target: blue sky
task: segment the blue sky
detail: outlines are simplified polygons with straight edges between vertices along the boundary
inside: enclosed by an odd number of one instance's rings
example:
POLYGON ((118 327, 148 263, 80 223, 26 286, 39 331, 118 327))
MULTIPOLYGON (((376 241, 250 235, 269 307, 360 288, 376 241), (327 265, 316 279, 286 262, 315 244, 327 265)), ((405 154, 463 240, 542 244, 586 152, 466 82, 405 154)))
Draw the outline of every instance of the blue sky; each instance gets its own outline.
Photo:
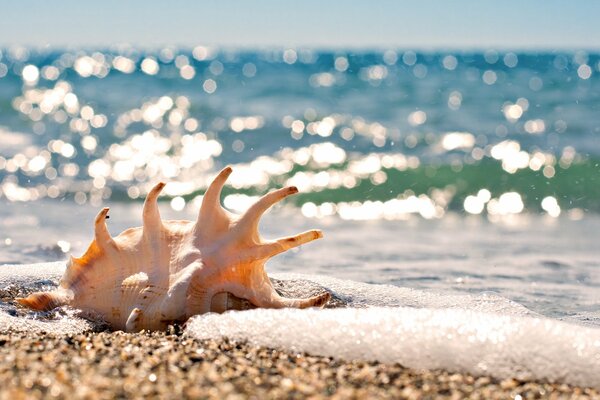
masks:
POLYGON ((23 45, 50 46, 105 46, 121 43, 155 47, 169 44, 188 46, 200 44, 240 47, 305 46, 328 48, 394 47, 427 49, 444 48, 534 48, 557 49, 573 48, 600 49, 600 2, 580 0, 562 1, 554 0, 456 1, 426 0, 335 1, 319 0, 288 1, 278 0, 143 1, 135 0, 72 1, 20 0, 0 4, 0 46, 23 45))

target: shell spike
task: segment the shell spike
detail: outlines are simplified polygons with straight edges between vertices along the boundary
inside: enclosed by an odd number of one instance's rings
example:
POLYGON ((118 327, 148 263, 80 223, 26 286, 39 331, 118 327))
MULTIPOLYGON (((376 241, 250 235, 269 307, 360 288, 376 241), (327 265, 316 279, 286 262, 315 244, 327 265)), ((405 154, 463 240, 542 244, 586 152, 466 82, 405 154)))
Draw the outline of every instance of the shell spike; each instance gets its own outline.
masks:
POLYGON ((63 305, 69 304, 73 298, 72 292, 65 290, 60 290, 50 292, 38 292, 31 294, 25 298, 16 298, 15 301, 19 304, 28 308, 40 311, 47 311, 63 305))
POLYGON ((113 243, 113 240, 107 228, 105 221, 108 215, 109 209, 108 207, 104 207, 98 214, 95 219, 95 238, 96 242, 100 245, 108 243, 113 243))
POLYGON ((162 222, 160 216, 157 200, 162 190, 166 184, 162 182, 160 182, 154 186, 148 194, 144 203, 143 210, 143 222, 144 232, 153 232, 162 226, 162 222))
POLYGON ((232 172, 232 168, 228 166, 219 172, 219 173, 212 181, 204 195, 199 214, 199 219, 209 218, 211 214, 218 210, 222 210, 220 199, 222 189, 226 181, 232 172))
POLYGON ((232 172, 232 168, 228 166, 221 170, 210 184, 203 198, 195 228, 200 237, 206 239, 222 231, 225 231, 229 225, 230 219, 220 203, 221 191, 226 181, 232 172))
POLYGON ((300 301, 299 308, 318 307, 322 308, 328 303, 331 298, 331 294, 327 292, 312 297, 307 299, 301 299, 300 301))
POLYGON ((288 250, 318 239, 322 238, 324 234, 319 230, 312 230, 293 236, 282 238, 270 243, 258 246, 253 252, 252 257, 263 259, 269 258, 288 250))
POLYGON ((281 307, 287 307, 298 308, 303 309, 313 307, 324 307, 331 298, 331 294, 327 292, 308 298, 304 299, 300 298, 285 298, 281 297, 278 299, 281 303, 281 307))
POLYGON ((239 230, 255 232, 258 230, 258 224, 262 215, 272 206, 278 202, 291 195, 298 193, 298 189, 294 186, 291 186, 272 191, 262 197, 248 209, 238 223, 239 230))
POLYGON ((308 298, 286 298, 281 296, 271 287, 265 287, 264 290, 257 292, 254 297, 249 298, 250 302, 260 307, 271 308, 298 308, 302 309, 312 307, 322 307, 331 299, 331 294, 327 292, 308 298))

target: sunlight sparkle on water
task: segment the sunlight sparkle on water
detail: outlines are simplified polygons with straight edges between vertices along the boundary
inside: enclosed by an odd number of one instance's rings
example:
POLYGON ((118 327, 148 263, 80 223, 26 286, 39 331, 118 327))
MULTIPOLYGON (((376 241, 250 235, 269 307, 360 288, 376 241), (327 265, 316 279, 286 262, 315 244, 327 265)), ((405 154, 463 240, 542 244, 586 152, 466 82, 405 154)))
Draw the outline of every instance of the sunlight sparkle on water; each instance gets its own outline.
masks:
POLYGON ((457 149, 463 149, 467 150, 472 148, 475 144, 475 137, 471 133, 465 132, 451 132, 444 135, 442 139, 442 145, 445 150, 449 151, 457 149))
POLYGON ((561 211, 560 207, 557 202, 556 198, 552 197, 553 196, 548 196, 543 199, 541 203, 541 207, 552 217, 557 217, 560 215, 561 211))
POLYGON ((122 56, 118 56, 113 59, 112 64, 115 69, 121 72, 126 74, 130 74, 134 72, 136 68, 135 63, 134 61, 126 57, 122 56))
POLYGON ((427 120, 427 116, 425 112, 420 110, 413 112, 408 116, 408 121, 412 126, 416 126, 421 125, 427 120))
POLYGON ((23 68, 22 75, 24 82, 29 85, 33 85, 37 84, 39 77, 39 69, 34 65, 28 65, 23 68))
MULTIPOLYGON (((347 52, 321 53, 295 47, 249 54, 197 45, 191 52, 171 46, 151 52, 121 45, 108 51, 73 50, 49 56, 25 48, 7 51, 0 60, 1 82, 17 81, 16 94, 6 99, 18 116, 19 129, 0 130, 3 147, 0 154, 0 196, 10 201, 29 201, 67 196, 79 203, 99 204, 112 197, 142 199, 157 179, 169 181, 164 193, 176 211, 198 201, 212 176, 226 163, 235 165, 228 187, 248 191, 236 197, 224 196, 230 209, 240 210, 259 193, 284 185, 297 185, 304 194, 289 202, 301 208, 304 215, 322 219, 334 215, 347 219, 402 219, 414 215, 433 219, 454 211, 490 216, 518 214, 530 209, 555 217, 564 214, 575 219, 586 206, 568 203, 580 201, 551 190, 566 179, 557 179, 569 169, 590 168, 590 158, 580 145, 562 144, 579 125, 564 108, 545 113, 543 95, 556 79, 531 66, 527 56, 490 50, 471 56, 459 54, 428 54, 390 49, 364 55, 347 52), (510 174, 506 182, 492 178, 493 196, 480 182, 460 181, 485 162, 510 174), (531 192, 518 193, 512 184, 523 178, 533 179, 531 192), (431 92, 427 85, 437 79, 457 83, 431 92), (290 86, 300 85, 295 94, 279 87, 279 72, 290 86), (104 97, 95 97, 99 78, 111 91, 104 97), (470 125, 468 115, 488 121, 488 127, 470 125), (489 111, 476 105, 482 95, 490 100, 489 111), (496 96, 511 81, 520 89, 496 96), (356 93, 375 101, 356 106, 356 93), (132 90, 122 91, 114 82, 126 82, 132 90), (142 81, 146 95, 140 97, 135 86, 142 81)), ((595 55, 579 52, 573 55, 556 54, 549 62, 553 74, 564 77, 564 86, 584 100, 588 90, 595 88, 600 63, 595 55)))
POLYGON ((507 104, 503 109, 504 114, 507 120, 514 122, 518 120, 522 116, 524 111, 522 107, 518 104, 507 104))
POLYGON ((586 80, 590 78, 592 74, 592 70, 590 66, 589 65, 583 64, 578 67, 577 72, 578 75, 582 80, 586 80))
POLYGON ((145 73, 149 75, 156 75, 159 71, 160 68, 158 63, 157 62, 154 58, 149 57, 144 59, 141 64, 141 70, 145 73))
POLYGON ((217 84, 215 80, 211 79, 207 79, 203 84, 202 86, 205 92, 209 94, 211 94, 215 92, 217 88, 217 84))
POLYGON ((524 208, 524 204, 520 194, 516 192, 508 192, 502 194, 498 199, 494 198, 489 201, 487 205, 487 210, 489 214, 494 215, 503 215, 518 214, 522 212, 524 208))

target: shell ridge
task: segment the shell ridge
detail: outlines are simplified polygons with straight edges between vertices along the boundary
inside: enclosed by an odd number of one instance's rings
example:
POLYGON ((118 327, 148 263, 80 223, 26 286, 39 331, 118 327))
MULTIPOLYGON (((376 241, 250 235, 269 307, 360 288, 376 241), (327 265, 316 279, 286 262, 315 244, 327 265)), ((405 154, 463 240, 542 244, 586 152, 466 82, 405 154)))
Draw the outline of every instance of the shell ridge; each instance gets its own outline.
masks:
POLYGON ((196 261, 196 262, 190 264, 176 273, 171 283, 170 283, 166 293, 160 304, 160 311, 162 319, 176 320, 180 319, 185 312, 185 307, 181 306, 186 304, 189 292, 194 278, 203 267, 201 263, 196 261))

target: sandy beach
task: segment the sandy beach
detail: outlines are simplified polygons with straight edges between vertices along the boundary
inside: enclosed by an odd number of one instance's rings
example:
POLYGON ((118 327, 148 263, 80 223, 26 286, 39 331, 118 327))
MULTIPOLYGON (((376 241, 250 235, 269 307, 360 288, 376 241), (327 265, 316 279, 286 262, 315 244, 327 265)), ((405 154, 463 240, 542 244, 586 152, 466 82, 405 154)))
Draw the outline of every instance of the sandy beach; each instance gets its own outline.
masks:
POLYGON ((86 5, 32 1, 2 3, 0 31, 0 399, 68 399, 191 398, 210 399, 600 399, 600 120, 600 24, 600 2, 560 2, 390 2, 145 2, 109 0, 86 5))
POLYGON ((144 332, 133 334, 118 332, 92 332, 76 335, 60 336, 45 334, 11 332, 0 334, 0 399, 50 398, 208 398, 231 399, 260 398, 470 398, 476 399, 599 398, 600 393, 595 390, 547 383, 525 382, 479 377, 441 371, 414 371, 395 364, 338 361, 331 358, 292 353, 225 340, 196 341, 173 327, 168 333, 144 332))
MULTIPOLYGON (((200 340, 193 337, 181 326, 170 326, 166 332, 143 331, 139 333, 112 332, 102 321, 91 322, 86 332, 74 333, 45 332, 39 328, 0 328, 0 399, 61 398, 214 398, 218 399, 275 398, 427 398, 520 399, 550 398, 555 399, 600 398, 599 390, 552 383, 503 379, 437 370, 417 370, 390 363, 350 361, 254 345, 246 342, 223 339, 200 340)), ((319 285, 298 281, 272 280, 281 295, 304 296, 324 290, 319 285)), ((13 286, 0 290, 0 302, 13 303, 15 297, 28 295, 32 288, 13 286)), ((63 314, 56 311, 37 315, 38 321, 53 320, 63 314)), ((325 308, 338 308, 347 305, 335 296, 325 308)), ((26 318, 27 311, 18 305, 13 315, 26 318)))

